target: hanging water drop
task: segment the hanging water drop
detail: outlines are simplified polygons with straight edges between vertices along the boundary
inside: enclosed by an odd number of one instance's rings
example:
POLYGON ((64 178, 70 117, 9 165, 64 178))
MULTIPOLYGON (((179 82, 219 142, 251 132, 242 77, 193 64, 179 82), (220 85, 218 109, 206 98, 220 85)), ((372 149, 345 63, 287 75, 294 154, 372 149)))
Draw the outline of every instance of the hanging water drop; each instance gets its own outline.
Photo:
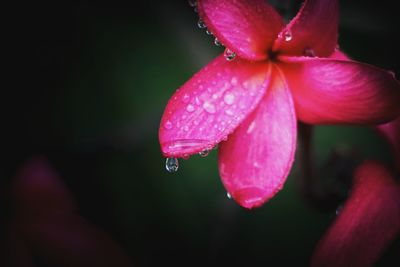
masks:
POLYGON ((201 157, 205 157, 209 155, 210 151, 207 149, 204 150, 200 152, 199 153, 199 154, 201 157))
POLYGON ((207 35, 212 35, 212 32, 211 31, 207 29, 206 32, 207 35))
POLYGON ((199 19, 197 24, 200 29, 202 29, 206 28, 206 26, 203 20, 199 19))
POLYGON ((214 44, 217 46, 221 46, 222 45, 220 41, 216 38, 215 37, 214 44))
POLYGON ((231 61, 235 59, 236 55, 237 54, 229 49, 226 49, 224 52, 225 59, 228 61, 231 61))
POLYGON ((288 42, 289 41, 291 41, 293 36, 292 35, 291 31, 290 30, 286 30, 283 34, 283 36, 284 40, 288 42))
POLYGON ((335 214, 338 215, 339 215, 343 207, 342 205, 339 205, 335 211, 335 214))
POLYGON ((232 197, 230 193, 228 191, 227 194, 226 194, 228 199, 232 199, 232 197))
POLYGON ((195 0, 188 0, 189 5, 192 7, 196 7, 197 5, 197 1, 195 0))
POLYGON ((179 163, 177 158, 167 158, 166 160, 165 167, 168 172, 175 172, 177 171, 179 167, 179 163))

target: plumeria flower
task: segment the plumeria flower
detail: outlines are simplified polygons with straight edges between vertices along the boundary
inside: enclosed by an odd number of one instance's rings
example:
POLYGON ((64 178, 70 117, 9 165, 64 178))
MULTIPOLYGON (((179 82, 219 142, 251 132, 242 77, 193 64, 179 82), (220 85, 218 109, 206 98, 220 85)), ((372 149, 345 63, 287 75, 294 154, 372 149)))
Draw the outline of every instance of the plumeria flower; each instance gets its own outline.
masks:
POLYGON ((400 85, 391 73, 373 66, 349 60, 337 49, 338 29, 338 4, 336 0, 306 0, 296 16, 286 26, 279 14, 263 0, 198 0, 197 7, 201 21, 226 48, 224 55, 220 55, 196 74, 174 93, 169 101, 161 121, 159 138, 163 155, 168 158, 167 167, 171 170, 177 170, 176 158, 184 158, 197 153, 203 153, 218 145, 218 158, 219 172, 226 190, 242 207, 251 208, 261 206, 281 189, 292 166, 296 147, 296 120, 311 124, 375 124, 387 122, 400 114, 400 85))
POLYGON ((337 217, 328 231, 319 242, 312 258, 312 262, 311 266, 346 266, 361 267, 372 266, 379 258, 385 250, 400 234, 400 186, 394 179, 391 173, 380 163, 371 161, 367 161, 357 168, 354 176, 352 189, 349 197, 337 217))

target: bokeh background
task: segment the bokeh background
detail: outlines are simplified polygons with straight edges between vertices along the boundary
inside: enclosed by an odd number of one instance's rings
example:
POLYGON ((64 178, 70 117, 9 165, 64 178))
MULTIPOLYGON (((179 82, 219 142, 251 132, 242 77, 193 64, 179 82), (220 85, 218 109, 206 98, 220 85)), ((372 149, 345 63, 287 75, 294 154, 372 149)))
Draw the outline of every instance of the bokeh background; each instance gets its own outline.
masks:
MULTIPOLYGON (((13 7, 7 26, 10 31, 14 49, 9 52, 13 60, 9 67, 15 74, 13 82, 2 87, 2 159, 0 163, 0 179, 3 223, 10 212, 7 189, 18 167, 33 155, 44 155, 65 181, 78 202, 80 215, 112 235, 132 258, 136 266, 155 266, 159 263, 190 266, 206 265, 281 266, 307 266, 315 245, 335 217, 335 210, 341 205, 347 191, 347 181, 355 164, 363 159, 378 159, 390 164, 389 149, 376 133, 368 127, 320 126, 315 129, 313 166, 318 170, 316 185, 311 185, 301 178, 300 159, 295 165, 282 191, 260 209, 247 211, 228 198, 218 175, 216 151, 212 151, 208 157, 193 156, 188 160, 181 160, 179 172, 171 174, 165 171, 165 161, 160 152, 158 141, 158 126, 165 105, 174 91, 210 60, 222 52, 223 48, 214 46, 213 38, 197 27, 198 16, 186 1, 140 1, 123 5, 114 2, 94 3, 58 1, 51 3, 34 3, 13 7), (317 198, 303 192, 308 185, 319 192, 317 198)), ((354 59, 376 65, 399 73, 399 18, 394 1, 340 1, 340 48, 354 59)), ((385 253, 377 266, 400 266, 400 243, 398 239, 385 253)), ((295 14, 299 1, 276 1, 271 2, 289 17, 295 14)))

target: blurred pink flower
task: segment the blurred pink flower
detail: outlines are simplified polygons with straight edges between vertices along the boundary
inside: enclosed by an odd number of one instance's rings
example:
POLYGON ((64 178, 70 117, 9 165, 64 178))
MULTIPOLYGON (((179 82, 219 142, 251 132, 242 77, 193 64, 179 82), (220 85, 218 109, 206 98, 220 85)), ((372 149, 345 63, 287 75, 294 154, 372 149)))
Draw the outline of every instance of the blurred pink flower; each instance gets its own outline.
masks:
POLYGON ((374 124, 383 123, 396 117, 400 112, 400 86, 392 74, 387 71, 365 64, 349 60, 337 49, 338 27, 338 4, 336 0, 306 0, 297 15, 285 26, 279 14, 263 0, 248 1, 244 0, 198 0, 197 5, 201 20, 226 48, 224 55, 219 56, 196 74, 174 93, 169 101, 161 121, 159 138, 163 155, 170 158, 185 157, 211 149, 219 143, 219 171, 224 185, 230 195, 242 206, 248 208, 258 207, 276 194, 282 187, 293 163, 296 146, 296 119, 312 124, 374 124))
POLYGON ((86 266, 119 266, 123 267, 131 266, 131 261, 120 246, 107 234, 77 214, 75 201, 63 182, 49 165, 45 159, 37 157, 30 160, 21 167, 12 182, 10 195, 13 206, 13 216, 8 226, 7 259, 6 266, 35 266, 33 259, 39 259, 48 266, 86 266))
POLYGON ((311 266, 343 266, 362 267, 371 266, 378 260, 382 253, 400 233, 400 186, 393 178, 389 171, 383 165, 370 161, 362 164, 356 171, 353 180, 353 186, 350 195, 338 216, 328 231, 320 241, 314 253, 311 266))

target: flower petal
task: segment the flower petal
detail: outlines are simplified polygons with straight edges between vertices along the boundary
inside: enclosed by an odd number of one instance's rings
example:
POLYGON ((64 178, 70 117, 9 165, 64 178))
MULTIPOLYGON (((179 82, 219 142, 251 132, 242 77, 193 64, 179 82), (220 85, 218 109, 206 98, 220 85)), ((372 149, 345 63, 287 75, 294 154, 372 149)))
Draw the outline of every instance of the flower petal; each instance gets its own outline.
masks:
POLYGON ((301 56, 308 52, 306 50, 312 50, 314 54, 320 57, 327 57, 332 54, 337 43, 338 35, 338 29, 339 9, 337 0, 306 0, 298 13, 286 27, 286 28, 282 30, 275 42, 274 46, 274 50, 284 54, 301 56))
POLYGON ((225 187, 231 196, 242 206, 246 208, 252 208, 260 206, 272 197, 281 189, 292 166, 296 144, 296 119, 291 94, 279 69, 275 68, 273 71, 273 80, 265 96, 256 109, 235 131, 226 142, 222 142, 219 147, 219 169, 221 177, 225 187))
POLYGON ((203 19, 208 28, 218 39, 221 43, 241 57, 253 60, 261 60, 267 58, 267 52, 279 32, 283 26, 283 22, 279 14, 263 0, 254 0, 250 2, 245 0, 239 0, 235 1, 227 0, 199 0, 198 3, 200 17, 203 19))
POLYGON ((350 124, 377 124, 386 122, 394 118, 400 114, 400 85, 390 72, 365 64, 353 61, 348 61, 329 59, 323 59, 300 57, 280 57, 280 59, 290 63, 281 65, 285 73, 295 101, 297 116, 304 122, 312 124, 333 124, 337 123, 350 124))
POLYGON ((257 105, 264 94, 269 81, 270 65, 265 62, 249 62, 238 58, 231 62, 226 61, 223 56, 220 56, 195 75, 179 89, 175 93, 170 100, 165 110, 160 126, 159 137, 163 154, 168 157, 186 157, 192 154, 200 152, 206 149, 210 149, 228 136, 245 118, 257 105))
POLYGON ((366 162, 358 168, 355 174, 353 188, 350 196, 333 224, 325 235, 320 241, 313 256, 311 266, 372 266, 386 248, 400 233, 400 186, 392 179, 391 175, 383 166, 378 163, 372 162, 366 162))

